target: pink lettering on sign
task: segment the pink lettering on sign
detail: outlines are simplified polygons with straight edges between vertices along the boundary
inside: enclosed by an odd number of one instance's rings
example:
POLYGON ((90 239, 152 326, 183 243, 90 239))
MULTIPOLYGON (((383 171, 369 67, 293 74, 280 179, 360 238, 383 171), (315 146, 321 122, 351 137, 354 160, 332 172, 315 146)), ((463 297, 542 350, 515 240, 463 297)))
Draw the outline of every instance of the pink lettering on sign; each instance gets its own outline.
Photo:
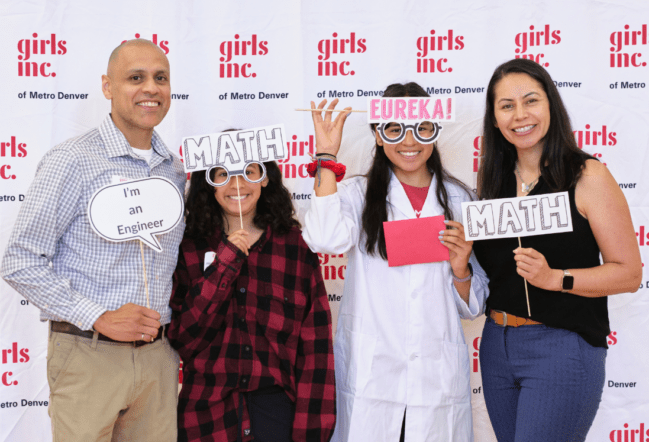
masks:
POLYGON ((370 102, 370 119, 380 119, 380 112, 379 114, 380 106, 380 100, 378 99, 371 99, 370 102))
POLYGON ((393 102, 392 100, 380 100, 382 101, 381 112, 381 119, 386 120, 388 120, 392 118, 393 102))
POLYGON ((401 122, 434 121, 454 121, 454 109, 455 101, 453 97, 447 96, 443 96, 436 98, 407 97, 401 98, 368 98, 368 123, 401 122))
POLYGON ((408 119, 414 120, 415 119, 419 118, 419 116, 417 112, 417 107, 418 101, 414 100, 408 100, 407 108, 408 110, 408 119))
POLYGON ((395 116, 397 119, 406 120, 407 118, 405 112, 404 112, 407 105, 406 100, 404 99, 396 99, 396 103, 395 116))
POLYGON ((431 116, 428 112, 427 106, 429 105, 430 99, 420 99, 419 102, 419 111, 420 113, 419 118, 424 119, 422 120, 427 120, 431 118, 431 116))
POLYGON ((443 108, 441 100, 437 100, 436 99, 432 117, 434 119, 443 119, 444 115, 443 108))

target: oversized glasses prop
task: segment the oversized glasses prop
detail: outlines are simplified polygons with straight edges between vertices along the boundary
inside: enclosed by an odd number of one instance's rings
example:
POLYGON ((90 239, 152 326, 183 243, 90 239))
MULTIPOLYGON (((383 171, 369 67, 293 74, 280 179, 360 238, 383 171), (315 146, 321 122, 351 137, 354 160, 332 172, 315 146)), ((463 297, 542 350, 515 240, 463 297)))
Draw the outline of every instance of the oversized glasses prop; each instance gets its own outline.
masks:
POLYGON ((440 98, 420 97, 386 98, 368 98, 368 123, 377 123, 377 131, 382 140, 389 144, 396 144, 404 140, 408 129, 412 132, 415 139, 422 144, 430 144, 436 141, 442 129, 440 122, 454 122, 454 113, 455 97, 445 96, 440 98))
POLYGON ((206 170, 206 180, 211 186, 218 187, 226 185, 232 177, 241 175, 247 182, 258 183, 266 179, 266 169, 263 163, 283 159, 287 157, 284 126, 280 125, 204 135, 185 137, 182 142, 183 163, 186 173, 206 170))
POLYGON ((383 141, 388 144, 396 144, 401 142, 405 137, 408 130, 412 132, 415 139, 422 144, 430 144, 436 141, 443 127, 437 123, 430 121, 424 121, 411 124, 395 122, 382 123, 377 126, 376 130, 383 141))

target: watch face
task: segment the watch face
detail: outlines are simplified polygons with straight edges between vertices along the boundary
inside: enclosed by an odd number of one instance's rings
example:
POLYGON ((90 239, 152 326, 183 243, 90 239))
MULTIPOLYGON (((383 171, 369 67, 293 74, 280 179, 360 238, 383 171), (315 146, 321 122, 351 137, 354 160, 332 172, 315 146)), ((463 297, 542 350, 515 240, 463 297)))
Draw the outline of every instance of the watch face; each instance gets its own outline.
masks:
POLYGON ((571 290, 573 287, 574 281, 574 277, 571 275, 564 275, 563 280, 563 290, 571 290))

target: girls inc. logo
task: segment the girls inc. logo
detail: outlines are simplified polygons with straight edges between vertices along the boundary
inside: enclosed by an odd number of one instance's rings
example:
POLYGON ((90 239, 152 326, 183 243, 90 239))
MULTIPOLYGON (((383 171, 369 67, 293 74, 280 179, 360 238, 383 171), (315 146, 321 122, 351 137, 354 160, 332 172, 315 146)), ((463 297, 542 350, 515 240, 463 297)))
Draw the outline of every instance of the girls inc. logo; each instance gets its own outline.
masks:
POLYGON ((33 39, 25 39, 19 40, 17 44, 18 53, 18 76, 23 77, 56 77, 56 73, 51 70, 52 64, 48 61, 41 61, 41 56, 65 55, 67 51, 65 40, 57 40, 56 34, 52 33, 48 39, 39 38, 37 33, 32 34, 33 39))
POLYGON ((545 57, 544 53, 538 52, 542 46, 555 45, 561 43, 560 30, 551 30, 550 24, 546 24, 542 30, 536 30, 534 25, 530 26, 528 31, 516 35, 514 40, 517 47, 515 50, 515 58, 531 59, 545 67, 549 66, 549 62, 543 62, 541 59, 545 57), (527 53, 528 49, 531 52, 527 53))
POLYGON ((608 130, 606 125, 602 125, 601 130, 597 130, 591 129, 591 124, 586 124, 584 130, 580 130, 574 131, 575 138, 579 147, 583 149, 583 146, 613 146, 617 145, 616 132, 608 130))
POLYGON ((345 59, 352 54, 366 53, 367 48, 366 43, 366 39, 357 37, 355 32, 351 32, 349 38, 338 38, 338 33, 334 32, 332 38, 324 39, 319 41, 317 47, 319 53, 318 58, 318 76, 355 76, 355 71, 350 69, 351 62, 344 60, 330 60, 331 55, 346 54, 345 59))
POLYGON ((472 356, 472 372, 477 373, 479 372, 479 357, 480 343, 481 337, 477 337, 473 340, 472 345, 473 349, 472 356))
POLYGON ((623 424, 623 429, 616 429, 612 430, 609 434, 609 440, 612 442, 649 442, 649 430, 645 430, 645 424, 641 422, 637 428, 631 428, 628 423, 623 424))
POLYGON ((446 35, 437 34, 434 29, 430 31, 430 36, 422 36, 417 39, 417 73, 433 73, 437 72, 441 73, 454 71, 452 67, 445 65, 449 60, 439 53, 443 52, 458 50, 463 50, 465 46, 464 41, 464 36, 460 35, 454 35, 454 31, 450 29, 446 31, 446 35), (430 51, 434 56, 434 57, 429 56, 430 51))
POLYGON ((263 56, 268 54, 268 41, 259 40, 257 35, 253 34, 249 40, 239 40, 241 35, 235 34, 233 40, 227 40, 222 42, 219 47, 221 56, 219 59, 219 78, 254 78, 258 75, 251 70, 253 64, 247 63, 239 62, 239 58, 233 61, 235 57, 263 56))
MULTIPOLYGON (((169 41, 163 40, 158 41, 158 34, 153 34, 151 40, 154 44, 158 46, 163 50, 165 54, 169 54, 169 41)), ((135 39, 138 39, 143 38, 140 33, 136 33, 134 36, 135 39)), ((125 40, 121 42, 122 44, 129 40, 125 40)))
POLYGON ((482 160, 482 152, 483 136, 476 136, 473 141, 473 172, 478 172, 481 160, 482 160))
POLYGON ((345 278, 346 265, 335 265, 332 259, 337 258, 342 258, 345 256, 343 254, 337 255, 330 255, 326 254, 318 253, 322 274, 324 280, 335 280, 337 279, 344 280, 345 278))
POLYGON ((641 225, 638 232, 636 232, 636 236, 638 239, 640 247, 641 246, 649 245, 649 233, 646 233, 646 231, 645 226, 641 225))
POLYGON ((313 135, 309 135, 308 141, 298 141, 297 135, 293 135, 290 141, 287 142, 287 154, 285 159, 277 161, 281 173, 284 178, 308 178, 309 176, 306 167, 308 163, 303 157, 314 154, 315 150, 315 143, 313 135), (290 162, 291 158, 299 158, 298 163, 290 162))
MULTIPOLYGON (((2 349, 2 357, 1 362, 3 366, 10 364, 25 363, 29 362, 30 358, 28 348, 19 348, 18 343, 14 341, 9 349, 2 349)), ((2 370, 3 372, 0 377, 0 381, 3 386, 14 386, 18 385, 18 381, 14 379, 14 372, 2 370)))
POLYGON ((636 51, 638 46, 646 46, 648 43, 647 28, 647 24, 642 24, 640 30, 631 30, 629 25, 624 25, 624 31, 615 31, 611 33, 610 38, 611 47, 610 48, 610 67, 643 67, 647 66, 647 62, 640 60, 642 53, 636 51), (625 48, 625 52, 621 51, 625 48))
MULTIPOLYGON (((10 141, 0 142, 0 161, 4 161, 4 158, 23 158, 27 156, 26 143, 17 143, 15 136, 11 136, 10 141)), ((0 163, 0 179, 5 180, 12 179, 16 179, 16 175, 11 173, 11 166, 8 164, 4 164, 0 163)))

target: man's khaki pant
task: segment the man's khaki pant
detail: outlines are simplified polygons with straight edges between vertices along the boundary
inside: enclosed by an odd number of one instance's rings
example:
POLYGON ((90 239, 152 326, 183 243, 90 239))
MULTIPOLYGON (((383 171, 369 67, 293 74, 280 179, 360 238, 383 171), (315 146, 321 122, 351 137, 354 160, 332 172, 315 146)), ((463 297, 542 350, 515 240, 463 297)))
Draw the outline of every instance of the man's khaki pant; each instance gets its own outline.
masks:
POLYGON ((50 331, 47 360, 48 381, 50 388, 49 414, 52 420, 53 442, 136 441, 175 442, 177 438, 177 404, 179 357, 165 337, 153 343, 137 348, 131 345, 107 342, 50 331))

